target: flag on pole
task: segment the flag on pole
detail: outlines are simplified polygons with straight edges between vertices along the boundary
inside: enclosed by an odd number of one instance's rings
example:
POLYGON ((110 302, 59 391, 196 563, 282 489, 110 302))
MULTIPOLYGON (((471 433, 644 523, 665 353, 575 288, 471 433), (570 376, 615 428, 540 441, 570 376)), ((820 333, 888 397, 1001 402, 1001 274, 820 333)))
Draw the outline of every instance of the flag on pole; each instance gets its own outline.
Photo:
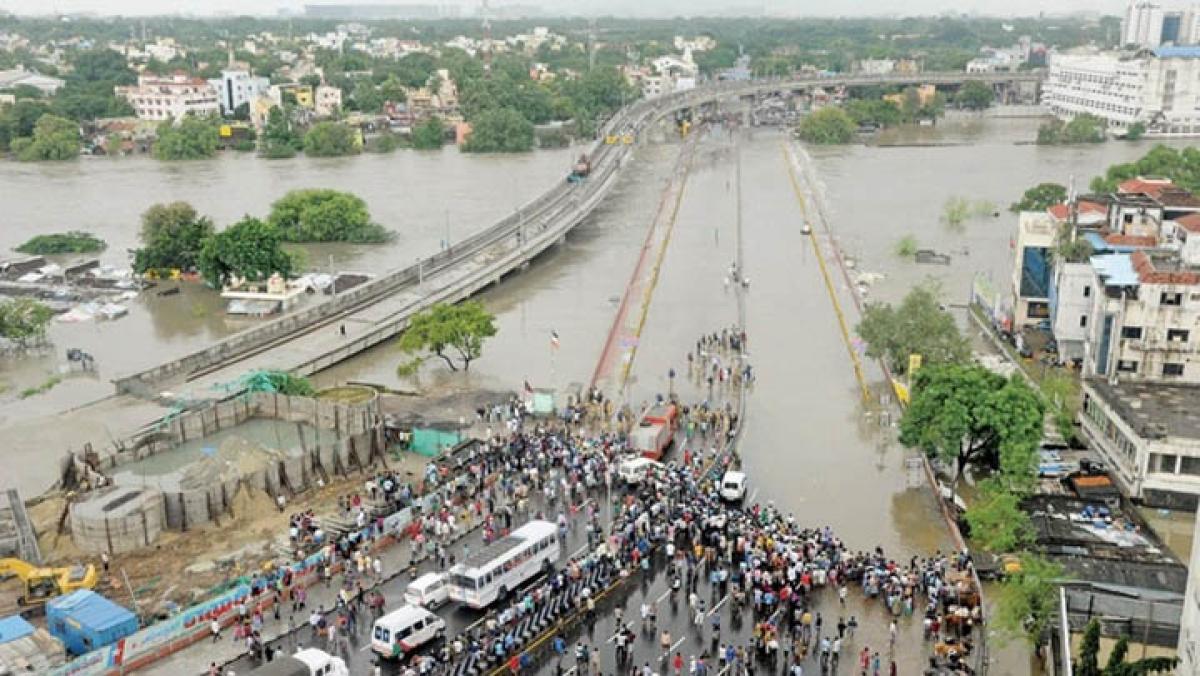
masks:
POLYGON ((524 382, 524 388, 525 392, 529 394, 533 394, 534 390, 532 386, 527 379, 524 382))
POLYGON ((557 331, 553 330, 552 329, 550 342, 553 349, 558 349, 560 346, 560 340, 557 331))

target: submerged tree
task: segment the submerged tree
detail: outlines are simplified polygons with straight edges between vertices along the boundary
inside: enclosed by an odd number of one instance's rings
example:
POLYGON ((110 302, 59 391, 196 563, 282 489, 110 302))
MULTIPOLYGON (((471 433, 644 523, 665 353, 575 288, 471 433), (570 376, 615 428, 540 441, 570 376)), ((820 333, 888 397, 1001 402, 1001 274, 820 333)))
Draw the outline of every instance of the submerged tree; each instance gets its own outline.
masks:
MULTIPOLYGON (((970 354, 968 343, 959 331, 952 316, 940 307, 934 286, 924 285, 912 288, 898 307, 881 303, 868 303, 856 331, 868 344, 867 355, 873 358, 883 358, 894 373, 905 374, 910 355, 920 354, 925 364, 964 362, 970 354)), ((904 255, 910 247, 915 254, 915 238, 910 246, 898 247, 898 255, 904 255)))

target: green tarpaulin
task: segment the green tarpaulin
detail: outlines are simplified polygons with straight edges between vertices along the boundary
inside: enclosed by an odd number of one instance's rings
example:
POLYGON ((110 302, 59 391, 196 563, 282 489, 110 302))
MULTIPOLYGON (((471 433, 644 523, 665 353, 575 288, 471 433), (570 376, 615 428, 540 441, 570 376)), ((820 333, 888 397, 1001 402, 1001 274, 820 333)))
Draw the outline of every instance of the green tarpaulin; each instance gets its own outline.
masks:
POLYGON ((461 435, 457 432, 423 428, 414 428, 412 433, 411 450, 424 456, 432 457, 450 449, 461 441, 461 435))

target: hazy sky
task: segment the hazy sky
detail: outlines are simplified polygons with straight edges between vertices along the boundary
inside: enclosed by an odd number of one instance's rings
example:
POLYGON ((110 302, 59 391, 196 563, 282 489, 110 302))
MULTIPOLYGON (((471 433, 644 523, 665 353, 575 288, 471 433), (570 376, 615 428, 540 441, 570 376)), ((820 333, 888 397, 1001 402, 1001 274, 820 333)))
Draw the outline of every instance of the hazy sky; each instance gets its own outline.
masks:
MULTIPOLYGON (((1122 0, 840 0, 832 2, 825 0, 491 0, 496 7, 514 3, 539 6, 548 11, 556 10, 565 14, 596 13, 651 15, 663 16, 729 13, 735 9, 741 10, 803 16, 896 15, 933 14, 948 12, 966 12, 998 16, 1035 15, 1040 12, 1059 13, 1082 11, 1118 14, 1127 3, 1122 0)), ((306 0, 0 0, 0 9, 22 14, 89 12, 108 15, 119 14, 248 14, 273 15, 281 8, 299 10, 306 0)), ((455 4, 468 7, 478 7, 478 0, 357 0, 366 3, 395 4, 455 4)), ((314 3, 337 4, 352 3, 356 0, 307 0, 314 3)), ((1164 5, 1187 4, 1185 0, 1175 3, 1167 0, 1164 5)))

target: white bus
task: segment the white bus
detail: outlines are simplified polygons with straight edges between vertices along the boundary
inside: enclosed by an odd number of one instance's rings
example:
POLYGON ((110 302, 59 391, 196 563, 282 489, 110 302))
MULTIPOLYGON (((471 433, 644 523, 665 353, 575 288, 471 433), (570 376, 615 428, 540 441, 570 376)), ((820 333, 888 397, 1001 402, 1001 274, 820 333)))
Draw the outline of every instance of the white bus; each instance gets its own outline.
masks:
POLYGON ((529 522, 452 567, 449 572, 449 593, 451 600, 473 608, 483 608, 503 597, 543 570, 551 568, 561 554, 555 524, 540 519, 529 522))

